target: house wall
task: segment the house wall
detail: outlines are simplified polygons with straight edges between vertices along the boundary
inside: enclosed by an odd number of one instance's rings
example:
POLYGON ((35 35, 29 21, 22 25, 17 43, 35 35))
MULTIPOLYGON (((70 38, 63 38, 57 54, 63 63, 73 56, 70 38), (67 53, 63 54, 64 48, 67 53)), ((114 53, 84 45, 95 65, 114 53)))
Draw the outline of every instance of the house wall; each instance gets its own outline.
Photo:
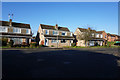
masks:
MULTIPOLYGON (((61 40, 58 40, 59 44, 58 42, 58 47, 71 46, 70 44, 70 40, 66 40, 66 43, 61 43, 61 40)), ((55 47, 57 47, 57 42, 55 43, 51 43, 52 40, 50 38, 48 43, 49 45, 47 46, 51 47, 53 45, 55 47)))
POLYGON ((77 44, 75 45, 78 46, 85 46, 85 40, 78 40, 77 44))
POLYGON ((43 44, 41 43, 45 41, 45 39, 44 35, 45 31, 43 31, 43 30, 40 25, 38 30, 39 34, 39 39, 40 37, 39 45, 43 44))
POLYGON ((108 41, 110 42, 114 42, 116 38, 117 37, 108 36, 108 41))
POLYGON ((103 39, 107 40, 107 36, 108 37, 106 32, 103 32, 102 35, 103 35, 103 39))
MULTIPOLYGON (((30 35, 31 34, 31 29, 29 29, 29 33, 26 33, 26 29, 28 29, 28 28, 18 28, 18 27, 12 27, 12 26, 10 27, 10 26, 2 26, 2 28, 5 28, 5 31, 2 32, 0 33, 8 33, 8 35, 7 34, 5 34, 5 36, 4 37, 8 38, 8 42, 10 42, 11 38, 14 38, 14 39, 22 39, 22 42, 26 42, 27 43, 26 40, 23 40, 28 38, 21 38, 22 36, 27 37, 26 34, 29 34, 30 35), (20 29, 20 33, 15 33, 13 31, 14 28, 20 29), (13 33, 13 35, 12 34, 10 34, 11 36, 8 36, 9 35, 9 33, 13 33), (15 37, 14 35, 19 35, 15 37), (20 37, 19 34, 21 35, 20 37), (23 35, 20 34, 23 34, 23 35), (15 38, 18 37, 18 38, 15 38), (12 37, 10 38, 10 37, 12 37), (25 34, 25 35, 24 35, 25 34)), ((29 38, 29 43, 31 42, 30 38, 29 38)), ((1 27, 1 26, 0 26, 1 27)))

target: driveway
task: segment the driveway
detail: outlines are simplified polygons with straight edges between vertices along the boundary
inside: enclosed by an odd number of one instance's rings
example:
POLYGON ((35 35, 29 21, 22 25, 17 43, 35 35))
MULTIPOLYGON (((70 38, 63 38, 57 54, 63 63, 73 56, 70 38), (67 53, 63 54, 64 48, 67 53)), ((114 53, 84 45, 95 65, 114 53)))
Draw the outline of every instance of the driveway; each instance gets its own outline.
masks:
POLYGON ((37 49, 35 50, 29 49, 27 50, 3 50, 3 71, 2 70, 3 79, 25 79, 39 79, 43 78, 47 79, 52 78, 70 78, 95 79, 115 79, 119 78, 120 74, 120 68, 118 62, 120 59, 120 57, 112 54, 111 51, 115 50, 116 51, 115 49, 93 49, 95 50, 87 49, 77 49, 61 50, 63 49, 58 50, 50 49, 52 50, 47 49, 45 50, 37 49))

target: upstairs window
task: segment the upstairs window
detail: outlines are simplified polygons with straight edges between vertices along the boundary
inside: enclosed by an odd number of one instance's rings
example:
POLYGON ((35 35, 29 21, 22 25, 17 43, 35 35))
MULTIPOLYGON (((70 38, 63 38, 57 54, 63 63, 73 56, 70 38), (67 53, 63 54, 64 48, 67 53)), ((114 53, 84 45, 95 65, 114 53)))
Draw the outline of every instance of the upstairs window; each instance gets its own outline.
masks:
POLYGON ((4 27, 0 26, 0 32, 8 32, 8 28, 6 27, 4 27))
POLYGON ((30 30, 28 29, 26 29, 26 34, 30 34, 30 30))
POLYGON ((19 28, 13 28, 13 33, 21 33, 21 29, 19 28))
POLYGON ((99 34, 96 33, 96 37, 99 38, 99 34))
POLYGON ((103 38, 103 35, 101 33, 100 38, 103 38))
POLYGON ((107 38, 106 34, 105 37, 106 38, 107 38))
POLYGON ((66 32, 62 32, 62 36, 65 36, 66 34, 66 32))
POLYGON ((71 34, 70 32, 70 36, 73 36, 72 32, 71 34))
POLYGON ((94 33, 90 34, 93 36, 91 37, 94 37, 94 33))
POLYGON ((49 30, 45 30, 45 34, 49 35, 49 30))
POLYGON ((53 31, 53 35, 58 35, 58 32, 57 31, 53 31))

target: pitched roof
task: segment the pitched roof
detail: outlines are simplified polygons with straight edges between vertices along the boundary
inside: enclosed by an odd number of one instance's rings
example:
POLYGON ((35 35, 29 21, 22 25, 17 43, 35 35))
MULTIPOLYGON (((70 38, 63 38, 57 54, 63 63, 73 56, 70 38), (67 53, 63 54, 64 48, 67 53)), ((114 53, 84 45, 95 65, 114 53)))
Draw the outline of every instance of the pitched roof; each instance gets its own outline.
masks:
POLYGON ((114 36, 114 37, 119 35, 107 33, 108 36, 114 36))
MULTIPOLYGON (((55 27, 55 26, 48 25, 40 24, 42 29, 49 29, 56 30, 55 27)), ((58 30, 63 31, 69 31, 70 32, 68 28, 66 27, 58 27, 58 30)))
MULTIPOLYGON (((12 21, 12 25, 13 27, 24 28, 29 28, 30 30, 30 24, 19 23, 13 22, 12 21)), ((9 26, 9 22, 7 21, 0 21, 0 26, 9 26)))
POLYGON ((104 31, 97 31, 97 33, 102 33, 106 31, 104 31))
MULTIPOLYGON (((81 28, 77 28, 82 32, 87 32, 88 30, 89 29, 81 28)), ((101 34, 106 31, 102 31, 90 30, 91 31, 95 33, 99 33, 101 34)))
MULTIPOLYGON (((88 30, 89 29, 81 28, 77 28, 82 32, 87 32, 88 30)), ((96 30, 95 30, 91 30, 89 31, 96 32, 96 30)))

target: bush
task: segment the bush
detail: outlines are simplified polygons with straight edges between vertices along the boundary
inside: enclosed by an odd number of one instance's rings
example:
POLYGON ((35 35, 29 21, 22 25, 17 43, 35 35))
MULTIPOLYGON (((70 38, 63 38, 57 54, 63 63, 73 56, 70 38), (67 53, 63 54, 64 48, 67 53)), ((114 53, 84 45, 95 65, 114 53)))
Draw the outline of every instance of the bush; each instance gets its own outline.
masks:
POLYGON ((71 45, 72 47, 76 46, 76 43, 72 43, 71 45))
POLYGON ((7 38, 4 38, 0 39, 0 44, 2 41, 2 46, 7 46, 8 39, 7 38))
POLYGON ((51 45, 51 47, 54 47, 54 45, 51 45))
POLYGON ((39 45, 39 47, 46 47, 43 45, 39 45))
POLYGON ((8 45, 11 47, 13 47, 14 41, 12 40, 11 39, 8 45))
POLYGON ((38 45, 35 43, 30 43, 30 47, 36 47, 38 45))

